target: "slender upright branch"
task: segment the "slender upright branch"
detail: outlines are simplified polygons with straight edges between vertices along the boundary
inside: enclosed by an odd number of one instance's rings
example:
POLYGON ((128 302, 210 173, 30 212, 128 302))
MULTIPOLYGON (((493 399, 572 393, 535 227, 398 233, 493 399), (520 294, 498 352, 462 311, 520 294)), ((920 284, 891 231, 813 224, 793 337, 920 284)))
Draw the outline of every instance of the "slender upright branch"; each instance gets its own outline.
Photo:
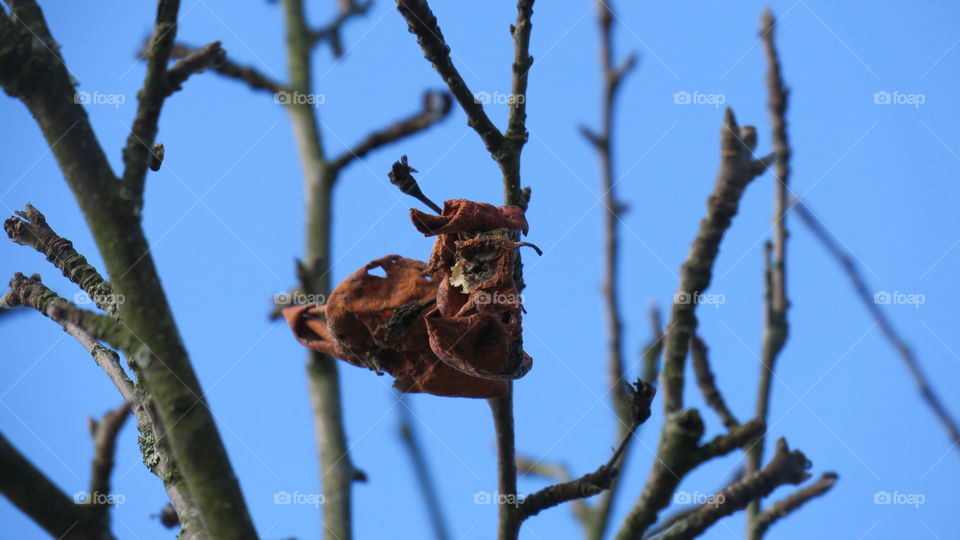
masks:
POLYGON ((109 516, 108 512, 111 505, 109 497, 111 490, 110 478, 113 472, 117 438, 121 429, 131 414, 131 402, 125 402, 120 407, 105 414, 101 421, 97 422, 92 417, 88 419, 88 426, 94 442, 94 455, 89 492, 91 511, 93 517, 100 525, 103 530, 109 528, 109 516))
POLYGON ((792 205, 801 221, 814 235, 839 264, 850 281, 856 294, 878 326, 884 336, 905 364, 921 396, 943 426, 950 440, 952 447, 960 451, 960 428, 955 417, 948 411, 942 400, 933 389, 930 382, 913 350, 897 330, 875 299, 874 295, 853 259, 836 241, 831 234, 803 201, 795 200, 792 205))
MULTIPOLYGON (((426 0, 396 0, 397 9, 406 22, 410 32, 415 35, 424 55, 441 77, 468 118, 468 124, 480 137, 491 156, 501 169, 505 204, 526 208, 529 198, 529 190, 522 189, 520 183, 520 159, 522 148, 527 139, 526 122, 526 105, 527 75, 533 60, 529 53, 529 44, 532 26, 533 0, 517 0, 517 20, 511 28, 514 44, 512 95, 513 104, 509 114, 507 131, 503 133, 493 124, 453 63, 450 48, 446 43, 437 21, 426 0)), ((498 484, 502 502, 499 509, 499 539, 506 540, 517 537, 521 521, 514 507, 505 502, 516 498, 516 466, 513 428, 512 387, 509 396, 489 400, 494 419, 498 453, 498 484)), ((521 260, 516 256, 515 279, 521 290, 523 285, 521 260)))
POLYGON ((143 193, 147 169, 151 160, 151 149, 158 130, 159 117, 164 101, 171 93, 171 83, 167 75, 167 66, 176 35, 179 0, 159 0, 154 31, 145 52, 147 60, 147 71, 142 88, 138 93, 138 105, 132 128, 123 152, 124 170, 123 181, 132 203, 135 215, 139 215, 143 202, 143 193))
MULTIPOLYGON (((629 427, 629 406, 619 389, 624 384, 625 372, 623 356, 622 319, 619 296, 618 271, 619 253, 619 229, 620 215, 625 207, 616 197, 613 146, 615 116, 614 111, 617 92, 624 77, 636 65, 637 57, 631 54, 619 67, 615 65, 613 45, 613 12, 609 0, 596 3, 600 34, 599 56, 602 82, 601 127, 598 133, 581 126, 581 131, 598 152, 602 195, 605 209, 603 227, 603 269, 604 275, 602 288, 606 315, 607 347, 607 371, 613 405, 618 419, 615 439, 623 438, 629 427)), ((596 540, 602 539, 608 526, 610 513, 619 484, 619 478, 615 478, 610 487, 602 496, 587 527, 587 537, 596 540)), ((617 465, 622 469, 630 452, 623 452, 623 462, 617 465)))
POLYGON ((397 397, 401 405, 399 409, 400 419, 400 436, 411 460, 416 478, 436 540, 444 540, 450 538, 448 527, 445 520, 443 506, 433 478, 431 474, 429 464, 412 421, 413 415, 405 395, 401 394, 397 397))
MULTIPOLYGON (((772 129, 773 152, 776 157, 773 212, 772 219, 774 234, 765 262, 767 260, 763 340, 759 373, 758 393, 755 416, 763 420, 767 420, 771 391, 771 383, 776 361, 788 337, 787 311, 789 304, 786 292, 786 244, 787 238, 786 219, 788 199, 790 147, 788 141, 786 116, 788 93, 781 76, 781 68, 774 42, 774 17, 768 8, 763 12, 760 37, 764 47, 767 63, 768 106, 772 129)), ((749 474, 760 469, 764 447, 764 437, 748 448, 744 473, 749 474)), ((760 500, 750 503, 747 515, 748 528, 760 510, 760 500)))
POLYGON ((101 529, 87 511, 88 507, 77 504, 24 456, 0 432, 0 469, 3 473, 0 477, 0 491, 7 499, 28 516, 52 537, 67 540, 108 540, 114 538, 108 529, 101 529))
POLYGON ((680 285, 675 297, 666 336, 661 384, 664 398, 665 411, 668 415, 681 411, 685 362, 691 337, 696 330, 697 322, 695 311, 700 296, 710 284, 713 266, 723 237, 738 209, 740 199, 747 185, 766 168, 764 163, 753 159, 752 154, 756 144, 756 130, 751 126, 739 127, 732 111, 728 107, 721 133, 721 163, 713 193, 708 200, 706 217, 701 221, 699 230, 686 261, 681 268, 680 285))
POLYGON ((811 466, 809 461, 800 450, 790 451, 784 439, 777 440, 776 453, 771 461, 760 471, 753 473, 715 495, 712 501, 705 504, 659 536, 658 540, 688 540, 696 537, 720 519, 746 507, 749 502, 766 496, 779 486, 787 484, 799 484, 809 477, 807 470, 811 466))
POLYGON ((660 357, 663 347, 663 342, 665 337, 662 320, 659 308, 655 305, 651 305, 649 312, 649 316, 651 328, 651 338, 647 345, 642 349, 643 372, 642 376, 643 380, 652 384, 656 384, 658 378, 660 357))
POLYGON ((498 501, 498 540, 512 540, 517 538, 522 521, 516 511, 517 495, 517 479, 513 409, 513 385, 511 381, 509 392, 506 397, 487 400, 493 416, 497 453, 498 501))

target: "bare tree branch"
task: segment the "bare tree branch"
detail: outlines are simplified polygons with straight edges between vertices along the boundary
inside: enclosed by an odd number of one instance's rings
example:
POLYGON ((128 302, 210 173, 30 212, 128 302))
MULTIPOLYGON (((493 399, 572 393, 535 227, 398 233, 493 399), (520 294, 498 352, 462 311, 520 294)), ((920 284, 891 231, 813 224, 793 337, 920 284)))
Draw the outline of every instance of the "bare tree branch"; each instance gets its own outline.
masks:
POLYGON ((87 511, 87 507, 75 504, 72 498, 63 492, 12 445, 4 436, 0 433, 0 470, 5 471, 0 477, 0 492, 49 534, 55 538, 67 540, 108 540, 114 538, 108 529, 99 529, 87 511))
POLYGON ((334 57, 339 58, 343 56, 344 52, 342 40, 342 27, 352 18, 366 14, 372 5, 372 1, 341 0, 340 5, 340 9, 338 14, 331 23, 321 28, 311 31, 309 36, 313 46, 323 42, 329 43, 334 57))
POLYGON ((132 128, 123 152, 124 170, 123 181, 132 203, 134 214, 139 216, 143 203, 143 193, 147 169, 151 160, 151 151, 158 129, 160 112, 166 97, 170 95, 172 86, 167 74, 167 66, 176 35, 177 15, 179 8, 179 0, 159 0, 154 31, 145 52, 147 60, 147 71, 143 86, 138 93, 138 105, 132 128))
POLYGON ((763 469, 748 476, 739 482, 726 488, 716 495, 712 501, 703 505, 690 515, 656 538, 660 540, 685 540, 694 538, 720 519, 746 507, 749 502, 766 496, 779 486, 786 484, 798 484, 810 477, 806 470, 811 466, 809 461, 800 450, 790 451, 784 439, 777 440, 776 452, 773 458, 763 469))
POLYGON ((73 337, 92 355, 99 366, 106 372, 125 400, 131 401, 136 398, 133 384, 120 363, 117 353, 101 345, 81 326, 60 316, 71 308, 66 307, 67 301, 42 284, 39 275, 34 275, 29 278, 18 272, 10 282, 10 288, 0 300, 0 305, 7 307, 21 305, 30 307, 59 323, 73 337))
MULTIPOLYGON (((252 67, 240 65, 224 57, 219 62, 209 66, 214 71, 226 77, 240 81, 244 83, 254 90, 261 90, 275 95, 286 90, 285 86, 252 67)), ((176 43, 171 50, 171 58, 184 59, 202 50, 184 44, 176 43)))
POLYGON ((639 497, 629 512, 616 536, 617 540, 628 540, 642 537, 645 531, 655 523, 659 512, 670 504, 672 495, 682 479, 689 471, 708 460, 729 453, 752 440, 766 429, 762 422, 753 420, 733 428, 727 433, 716 437, 701 446, 699 442, 704 432, 703 422, 696 409, 688 409, 669 415, 661 435, 656 457, 650 474, 639 497))
MULTIPOLYGON (((788 336, 787 310, 789 306, 786 291, 786 243, 787 239, 786 218, 788 197, 790 148, 788 142, 786 116, 788 92, 783 83, 778 55, 774 43, 774 17, 768 8, 763 12, 760 38, 763 43, 767 62, 768 105, 772 128, 772 138, 775 160, 774 206, 772 219, 774 232, 773 239, 766 253, 764 329, 756 411, 756 418, 767 420, 771 391, 771 383, 777 358, 783 348, 788 336)), ((762 437, 746 450, 745 475, 760 470, 764 447, 764 438, 762 437)), ((748 529, 760 509, 760 500, 749 504, 747 516, 748 529)))
POLYGON ((661 385, 664 397, 665 411, 668 415, 681 410, 685 360, 687 355, 690 338, 696 330, 697 322, 695 311, 699 297, 709 286, 714 262, 718 253, 720 243, 738 209, 739 201, 746 187, 752 179, 762 172, 762 167, 751 157, 756 144, 756 130, 751 126, 738 127, 732 111, 728 107, 721 132, 721 163, 714 190, 708 201, 707 216, 701 221, 699 231, 686 261, 681 269, 680 285, 675 297, 666 337, 661 385))
POLYGON ((446 43, 436 19, 426 0, 397 0, 397 8, 407 23, 409 31, 415 35, 426 59, 430 61, 468 117, 468 125, 474 129, 483 141, 488 151, 493 155, 500 151, 504 143, 504 137, 485 113, 483 106, 474 96, 452 61, 449 47, 446 43))
POLYGON ((897 331, 888 317, 875 301, 874 296, 857 266, 844 248, 837 243, 822 223, 803 201, 794 200, 792 205, 801 221, 814 235, 831 255, 835 258, 849 279, 857 296, 880 328, 881 332, 905 364, 923 399, 943 426, 954 448, 960 451, 960 430, 956 420, 948 410, 941 399, 933 389, 913 350, 897 331))
POLYGON ((450 538, 448 527, 444 516, 444 512, 440 497, 435 485, 424 450, 415 431, 412 420, 413 415, 408 402, 404 394, 399 394, 398 398, 401 404, 399 411, 401 420, 400 425, 400 436, 411 460, 417 481, 436 540, 445 540, 450 538))
POLYGON ((650 406, 656 392, 655 387, 639 379, 626 393, 629 405, 630 425, 609 460, 594 471, 575 479, 546 487, 522 499, 516 506, 520 521, 537 514, 544 509, 574 500, 590 497, 610 488, 618 474, 617 464, 626 450, 637 427, 647 420, 651 414, 650 406))
MULTIPOLYGON (((167 72, 167 77, 171 93, 180 90, 183 84, 190 76, 201 72, 210 67, 217 68, 224 62, 226 54, 218 40, 186 55, 174 64, 167 72)), ((174 57, 172 53, 174 49, 171 49, 171 57, 174 57)))
MULTIPOLYGON (((600 33, 599 56, 602 82, 601 121, 600 133, 596 133, 583 126, 580 130, 596 149, 599 157, 601 186, 605 210, 603 231, 604 247, 604 281, 602 287, 606 315, 608 359, 607 375, 612 391, 613 406, 617 416, 617 438, 623 438, 630 428, 629 417, 629 404, 623 399, 624 393, 617 390, 624 384, 625 372, 623 356, 622 318, 619 297, 618 265, 620 250, 619 228, 620 216, 625 206, 616 196, 614 166, 613 144, 615 116, 614 111, 618 88, 625 75, 636 65, 637 57, 631 54, 620 68, 615 66, 613 43, 613 11, 609 1, 601 1, 596 4, 600 33)), ((610 513, 620 484, 619 477, 615 477, 595 507, 589 523, 585 523, 587 538, 597 540, 603 538, 609 524, 610 513)), ((619 469, 625 467, 629 452, 625 451, 619 469)), ((629 445, 632 438, 627 437, 625 444, 629 445)))
POLYGON ((411 135, 427 129, 443 119, 449 114, 451 107, 450 95, 443 92, 426 92, 423 99, 423 107, 421 111, 398 121, 383 129, 373 132, 355 146, 349 149, 341 155, 331 160, 329 166, 334 174, 356 159, 360 159, 375 150, 411 135))
POLYGON ((650 306, 649 315, 651 327, 651 338, 647 345, 643 348, 642 355, 642 360, 644 365, 642 378, 647 382, 652 384, 656 384, 658 377, 660 356, 662 352, 665 335, 663 329, 662 319, 659 308, 655 304, 650 306))
POLYGON ((777 521, 798 509, 811 500, 824 494, 831 489, 838 479, 838 475, 833 472, 826 472, 819 479, 793 493, 784 499, 773 504, 757 516, 753 523, 753 529, 748 532, 749 536, 753 538, 762 538, 769 527, 777 521))
MULTIPOLYGON (((137 417, 137 426, 140 433, 141 449, 145 465, 163 481, 168 495, 183 526, 181 536, 191 539, 207 538, 208 534, 198 506, 178 470, 168 443, 162 435, 166 433, 154 406, 148 403, 141 390, 137 389, 121 364, 118 354, 97 342, 102 337, 89 333, 89 317, 77 316, 78 312, 89 313, 74 306, 43 285, 38 275, 27 278, 18 272, 11 281, 9 290, 0 300, 0 308, 21 305, 35 309, 58 323, 86 349, 115 385, 126 402, 133 404, 133 411, 137 417)), ((102 330, 106 322, 115 327, 116 321, 101 315, 97 315, 99 326, 93 327, 102 330)), ((130 343, 130 336, 125 336, 121 339, 126 343, 130 343)))
POLYGON ((114 317, 118 314, 117 296, 114 294, 112 285, 104 279, 94 267, 87 262, 86 258, 75 250, 71 241, 60 236, 48 225, 45 216, 29 203, 24 211, 16 211, 16 217, 9 217, 4 224, 4 228, 11 240, 20 245, 31 247, 42 254, 68 278, 86 292, 96 305, 114 317))
POLYGON ((706 402, 718 414, 727 430, 740 424, 728 408, 724 399, 716 386, 713 374, 709 364, 706 345, 698 335, 694 334, 691 338, 691 357, 694 371, 696 375, 697 383, 706 402))
POLYGON ((113 472, 117 438, 121 429, 131 414, 131 402, 127 401, 116 409, 106 413, 101 421, 97 422, 92 417, 88 418, 88 426, 94 441, 94 455, 90 485, 90 509, 93 519, 100 524, 101 529, 108 530, 109 526, 109 510, 111 503, 108 497, 111 493, 111 485, 110 478, 113 472))
MULTIPOLYGON (((538 476, 553 480, 558 483, 563 483, 570 482, 572 478, 572 474, 567 466, 563 464, 545 462, 541 460, 535 460, 527 456, 518 455, 516 464, 518 473, 521 477, 526 476, 538 476)), ((573 514, 582 525, 586 525, 593 510, 587 505, 584 499, 581 498, 570 501, 572 506, 573 514)))
MULTIPOLYGON (((132 335, 138 336, 139 346, 129 357, 138 371, 138 383, 149 395, 151 405, 169 428, 161 439, 176 457, 178 475, 184 482, 211 535, 226 537, 250 537, 256 533, 212 416, 202 399, 203 393, 176 327, 140 223, 136 192, 141 189, 155 131, 157 94, 166 83, 166 55, 158 51, 148 69, 146 102, 131 135, 150 133, 141 152, 130 146, 127 162, 131 182, 122 183, 116 178, 75 94, 74 82, 60 57, 52 52, 58 48, 35 1, 24 0, 13 6, 16 22, 9 17, 0 17, 0 62, 8 68, 0 71, 0 82, 8 94, 24 102, 35 118, 81 208, 103 258, 115 292, 125 298, 119 314, 132 335), (161 77, 164 84, 154 82, 161 77)), ((158 7, 159 34, 156 43, 162 48, 172 33, 176 2, 161 1, 158 7)), ((199 520, 181 520, 187 525, 199 520)))

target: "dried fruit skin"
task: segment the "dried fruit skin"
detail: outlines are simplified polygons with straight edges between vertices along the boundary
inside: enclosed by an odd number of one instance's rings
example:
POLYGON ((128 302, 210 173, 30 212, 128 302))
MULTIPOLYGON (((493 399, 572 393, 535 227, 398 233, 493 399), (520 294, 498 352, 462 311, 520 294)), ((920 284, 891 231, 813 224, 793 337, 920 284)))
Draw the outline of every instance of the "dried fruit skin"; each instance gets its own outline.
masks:
POLYGON ((395 377, 395 386, 404 392, 421 392, 454 397, 500 397, 507 393, 507 382, 481 379, 461 373, 439 361, 430 349, 422 315, 415 317, 398 337, 386 336, 385 326, 399 306, 433 301, 437 286, 426 277, 426 263, 391 255, 371 262, 344 280, 332 293, 326 305, 295 306, 284 310, 283 314, 298 340, 306 346, 358 366, 389 373, 395 377), (386 277, 372 275, 368 271, 380 266, 386 271, 386 277))
POLYGON ((489 398, 508 395, 509 380, 521 377, 531 369, 532 359, 522 350, 521 299, 515 282, 516 244, 510 237, 512 231, 528 232, 523 210, 458 199, 445 201, 442 216, 411 210, 413 225, 426 236, 436 236, 429 264, 392 254, 370 262, 336 286, 325 306, 316 305, 288 307, 283 314, 298 340, 307 347, 381 373, 386 371, 395 377, 394 385, 403 392, 423 392, 444 396, 489 398), (384 268, 385 278, 368 273, 376 267, 384 268))

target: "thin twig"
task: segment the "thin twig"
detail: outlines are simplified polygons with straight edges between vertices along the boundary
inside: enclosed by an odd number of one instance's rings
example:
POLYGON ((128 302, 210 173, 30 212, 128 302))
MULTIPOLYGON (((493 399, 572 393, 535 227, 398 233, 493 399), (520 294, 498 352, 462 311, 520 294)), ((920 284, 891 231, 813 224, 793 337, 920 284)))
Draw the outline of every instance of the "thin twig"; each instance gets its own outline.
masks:
MULTIPOLYGON (((243 66, 232 61, 224 56, 217 65, 208 66, 216 72, 226 77, 243 82, 252 89, 264 91, 276 95, 286 90, 285 86, 250 66, 243 66)), ((179 43, 174 45, 171 51, 171 58, 184 59, 199 51, 200 49, 179 43)))
MULTIPOLYGON (((780 64, 774 41, 774 17, 769 9, 763 12, 760 37, 764 47, 767 63, 768 106, 772 128, 772 140, 774 153, 776 157, 775 168, 774 199, 772 219, 774 234, 765 256, 765 290, 764 329, 755 417, 767 420, 772 387, 771 383, 777 358, 783 348, 788 336, 787 310, 789 306, 786 291, 786 245, 787 237, 786 220, 788 196, 790 147, 788 143, 786 113, 788 102, 788 92, 783 83, 780 64)), ((745 474, 750 474, 760 469, 764 447, 764 439, 762 435, 746 452, 745 474)), ((760 509, 760 500, 750 503, 747 512, 748 530, 760 509)))
POLYGON ((726 488, 714 496, 713 500, 708 502, 656 538, 660 540, 687 540, 696 537, 720 519, 746 507, 749 502, 766 496, 779 486, 787 484, 798 484, 810 477, 806 470, 811 466, 809 461, 800 450, 790 451, 784 439, 777 440, 776 452, 773 458, 763 469, 748 476, 739 482, 726 488))
POLYGON ((158 4, 155 28, 145 52, 147 60, 147 71, 142 88, 138 93, 137 111, 130 134, 123 152, 124 171, 123 181, 129 194, 135 215, 139 215, 143 202, 143 194, 147 169, 151 160, 151 149, 156 137, 161 109, 165 100, 171 93, 171 83, 167 75, 167 66, 176 35, 179 0, 160 0, 158 4))
POLYGON ((484 142, 487 149, 492 155, 500 150, 504 143, 504 136, 491 121, 484 110, 483 105, 478 101, 453 63, 450 54, 450 49, 426 0, 396 0, 397 8, 407 23, 409 31, 415 35, 426 59, 430 61, 468 117, 468 125, 474 129, 484 142))
POLYGON ((355 160, 361 159, 372 151, 429 128, 446 117, 451 109, 451 99, 448 93, 442 92, 428 92, 424 94, 422 110, 408 117, 397 121, 385 128, 373 132, 355 146, 349 149, 339 156, 331 160, 329 166, 332 172, 336 173, 355 160))
POLYGON ((69 279, 85 291, 96 305, 114 317, 119 313, 118 298, 113 292, 113 288, 85 258, 74 249, 71 241, 58 235, 47 223, 45 215, 28 203, 24 211, 17 211, 15 217, 8 218, 4 224, 4 228, 11 240, 20 245, 31 247, 41 253, 69 279))
POLYGON ((616 536, 617 540, 629 540, 642 537, 646 530, 656 522, 658 513, 670 504, 673 494, 683 477, 697 466, 711 459, 728 454, 752 440, 765 430, 764 424, 756 420, 746 422, 703 444, 698 444, 704 432, 704 425, 696 409, 687 409, 669 416, 661 434, 656 458, 640 495, 624 520, 616 536))
POLYGON ((785 517, 811 500, 824 494, 831 489, 838 479, 838 475, 832 471, 823 474, 820 478, 783 499, 771 505, 756 517, 753 523, 753 530, 749 531, 750 538, 762 538, 769 527, 781 518, 785 517))
POLYGON ((658 379, 660 356, 663 348, 663 344, 665 336, 659 307, 655 304, 651 304, 649 311, 649 316, 651 328, 651 338, 647 345, 643 348, 642 355, 643 365, 644 365, 642 378, 647 382, 655 385, 658 379))
POLYGON ((106 413, 99 423, 91 417, 88 421, 89 430, 94 441, 94 455, 89 493, 91 510, 95 520, 105 529, 109 527, 109 515, 111 487, 110 478, 113 472, 117 438, 121 429, 130 416, 132 403, 128 401, 116 409, 106 413))
POLYGON ((875 300, 874 295, 868 287, 866 281, 851 257, 834 239, 820 220, 803 201, 793 200, 792 205, 801 221, 808 228, 839 264, 849 279, 857 296, 880 328, 881 332, 905 364, 918 389, 921 396, 943 426, 950 440, 952 447, 960 451, 960 429, 956 420, 947 409, 942 400, 933 389, 913 350, 894 327, 891 321, 875 300))
POLYGON ((608 461, 595 470, 576 479, 548 486, 522 499, 517 506, 518 517, 521 521, 547 508, 563 503, 592 496, 610 488, 619 472, 617 465, 627 448, 637 427, 649 418, 651 413, 650 406, 656 392, 655 387, 639 379, 626 393, 630 416, 628 428, 608 461))
POLYGON ((184 82, 192 75, 200 73, 211 67, 216 68, 224 62, 226 54, 218 40, 184 56, 166 71, 169 84, 169 91, 173 92, 181 89, 184 82))
MULTIPOLYGON (((631 54, 620 67, 615 66, 613 43, 613 14, 610 1, 597 2, 597 12, 600 31, 600 43, 599 52, 602 82, 601 121, 600 133, 596 133, 583 126, 581 131, 597 150, 600 166, 601 187, 605 209, 603 230, 604 248, 603 254, 604 280, 602 287, 606 315, 607 347, 607 375, 617 419, 617 438, 623 438, 629 427, 629 405, 623 398, 623 393, 617 390, 624 384, 625 372, 623 356, 622 318, 619 299, 618 265, 620 252, 619 239, 620 214, 625 207, 617 197, 615 188, 613 144, 615 118, 614 111, 617 92, 624 77, 637 64, 637 57, 631 54)), ((618 476, 602 496, 589 523, 585 523, 588 538, 594 540, 603 538, 609 523, 610 515, 620 482, 618 476)), ((619 469, 625 467, 628 454, 625 450, 619 469)), ((626 438, 628 446, 631 438, 626 438)))
POLYGON ((130 401, 135 399, 134 386, 121 364, 117 353, 103 346, 83 328, 74 322, 60 316, 65 311, 59 307, 68 302, 44 285, 36 274, 29 278, 18 272, 10 282, 10 288, 0 300, 0 306, 9 307, 20 305, 31 307, 57 322, 91 354, 99 366, 106 372, 125 400, 130 401))
POLYGON ((444 540, 450 538, 440 497, 433 479, 425 453, 413 425, 413 416, 408 400, 404 394, 399 394, 397 398, 401 405, 399 409, 400 419, 400 436, 411 460, 417 481, 436 540, 444 540))
MULTIPOLYGON (((516 463, 518 473, 521 478, 525 476, 537 476, 553 480, 557 483, 564 483, 568 482, 572 479, 572 475, 569 469, 566 465, 557 463, 549 463, 538 459, 536 460, 526 456, 518 455, 516 463)), ((586 524, 592 510, 586 503, 584 499, 572 499, 571 504, 572 510, 574 515, 581 524, 586 524)))
POLYGON ((707 347, 698 335, 693 335, 691 339, 691 358, 698 385, 707 405, 714 409, 728 430, 740 424, 727 406, 723 397, 716 386, 713 374, 709 364, 707 347))
POLYGON ((372 1, 366 1, 360 2, 353 0, 345 0, 340 2, 340 9, 338 14, 332 22, 322 28, 317 29, 310 32, 310 39, 313 46, 315 46, 322 42, 326 42, 330 44, 334 57, 339 59, 343 56, 344 52, 343 44, 341 35, 343 26, 352 18, 366 14, 372 5, 372 1))

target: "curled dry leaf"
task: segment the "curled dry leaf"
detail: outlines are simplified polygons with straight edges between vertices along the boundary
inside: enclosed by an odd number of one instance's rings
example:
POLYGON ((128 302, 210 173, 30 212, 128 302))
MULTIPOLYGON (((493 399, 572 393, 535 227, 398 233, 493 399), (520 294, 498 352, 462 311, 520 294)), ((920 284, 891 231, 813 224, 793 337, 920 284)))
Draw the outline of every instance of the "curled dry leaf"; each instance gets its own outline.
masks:
POLYGON ((410 215, 416 228, 427 236, 437 236, 429 263, 392 255, 372 261, 336 286, 326 305, 304 305, 287 308, 283 313, 298 340, 307 347, 381 373, 386 371, 395 377, 395 386, 402 391, 461 397, 499 397, 508 393, 508 380, 522 377, 532 366, 532 359, 522 351, 521 300, 514 278, 517 243, 510 238, 511 232, 528 230, 521 208, 500 207, 464 200, 445 201, 443 215, 435 216, 412 210, 410 215), (378 267, 384 269, 385 276, 374 275, 369 272, 378 267))

